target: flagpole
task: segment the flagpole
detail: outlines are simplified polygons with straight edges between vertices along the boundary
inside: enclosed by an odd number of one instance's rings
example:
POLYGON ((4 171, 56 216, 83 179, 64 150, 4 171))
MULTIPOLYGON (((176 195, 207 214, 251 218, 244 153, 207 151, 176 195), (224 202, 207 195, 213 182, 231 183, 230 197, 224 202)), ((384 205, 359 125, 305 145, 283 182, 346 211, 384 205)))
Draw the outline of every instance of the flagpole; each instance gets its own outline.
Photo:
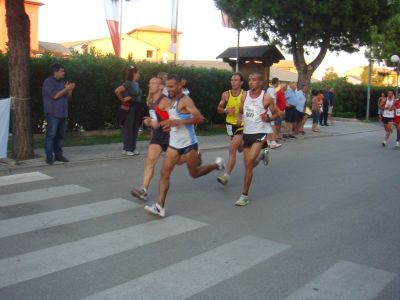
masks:
POLYGON ((239 53, 240 37, 240 31, 241 30, 237 29, 238 33, 237 37, 237 41, 236 56, 236 66, 235 71, 238 72, 239 72, 239 53))
POLYGON ((119 48, 120 50, 119 57, 122 57, 122 23, 123 15, 122 17, 123 11, 123 1, 125 0, 120 0, 119 3, 120 8, 119 21, 119 48))

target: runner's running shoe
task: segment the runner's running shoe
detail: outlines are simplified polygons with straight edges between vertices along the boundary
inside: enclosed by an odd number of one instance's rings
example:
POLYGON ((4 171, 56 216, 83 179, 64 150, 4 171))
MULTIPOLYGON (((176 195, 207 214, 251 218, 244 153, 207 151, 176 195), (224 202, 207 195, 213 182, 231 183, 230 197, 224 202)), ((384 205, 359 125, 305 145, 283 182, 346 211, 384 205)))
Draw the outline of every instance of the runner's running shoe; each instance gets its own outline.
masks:
POLYGON ((152 205, 148 206, 149 205, 144 206, 144 210, 149 213, 153 215, 160 216, 160 217, 164 217, 165 215, 165 209, 161 207, 158 203, 153 203, 152 205))
POLYGON ((219 183, 225 186, 228 182, 228 180, 227 176, 223 175, 219 177, 218 176, 217 180, 219 183))
POLYGON ((146 201, 147 201, 147 197, 148 195, 146 191, 142 188, 136 189, 137 188, 133 188, 131 191, 131 195, 141 200, 146 201))
POLYGON ((239 198, 235 203, 235 206, 244 206, 248 205, 249 202, 248 197, 248 196, 242 194, 239 198))

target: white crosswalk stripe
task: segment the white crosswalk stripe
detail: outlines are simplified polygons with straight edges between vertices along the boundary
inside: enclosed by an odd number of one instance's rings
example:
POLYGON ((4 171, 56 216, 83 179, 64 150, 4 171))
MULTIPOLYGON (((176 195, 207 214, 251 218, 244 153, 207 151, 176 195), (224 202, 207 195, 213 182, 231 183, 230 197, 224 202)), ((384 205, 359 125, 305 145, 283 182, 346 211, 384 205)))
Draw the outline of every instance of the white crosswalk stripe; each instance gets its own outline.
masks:
POLYGON ((44 180, 52 179, 53 178, 40 172, 31 172, 29 173, 25 173, 12 175, 2 176, 0 178, 0 186, 4 186, 22 183, 33 182, 37 181, 44 180))
POLYGON ((288 297, 286 300, 334 300, 339 299, 366 300, 373 299, 392 281, 396 274, 347 261, 340 261, 323 273, 288 297))
POLYGON ((167 218, 153 221, 119 230, 114 231, 68 243, 0 260, 0 270, 2 270, 2 276, 0 276, 0 288, 49 274, 109 256, 155 242, 206 226, 207 224, 177 216, 172 216, 167 218))
POLYGON ((74 184, 69 184, 71 185, 66 185, 54 187, 39 189, 23 192, 14 193, 5 195, 0 195, 0 207, 4 207, 14 205, 27 203, 49 199, 60 197, 69 196, 87 192, 91 191, 90 189, 74 184))
POLYGON ((4 220, 0 221, 0 238, 9 236, 52 227, 85 220, 115 213, 121 212, 140 207, 141 206, 121 198, 114 199, 88 204, 70 208, 63 209, 42 213, 4 220))
POLYGON ((290 246, 259 238, 250 236, 244 237, 223 245, 217 248, 157 271, 115 287, 85 298, 85 300, 112 299, 128 300, 133 299, 185 299, 205 290, 246 270, 266 260, 288 248, 290 246))

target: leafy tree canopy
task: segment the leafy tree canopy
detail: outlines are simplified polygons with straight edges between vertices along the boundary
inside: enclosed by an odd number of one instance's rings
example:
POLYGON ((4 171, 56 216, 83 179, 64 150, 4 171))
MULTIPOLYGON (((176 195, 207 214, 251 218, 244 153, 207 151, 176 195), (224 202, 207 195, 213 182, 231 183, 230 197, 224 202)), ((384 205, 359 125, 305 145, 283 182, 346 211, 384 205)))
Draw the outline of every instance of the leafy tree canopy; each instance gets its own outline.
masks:
POLYGON ((242 19, 239 23, 242 28, 255 30, 258 38, 279 46, 284 50, 292 54, 294 62, 299 73, 299 82, 309 84, 312 74, 320 64, 328 51, 341 51, 352 52, 357 51, 358 47, 369 43, 371 36, 370 31, 373 25, 380 27, 382 23, 398 12, 398 0, 389 1, 385 0, 299 0, 214 0, 217 7, 236 19, 242 19), (313 61, 307 64, 304 57, 307 52, 307 48, 318 48, 319 52, 313 61))

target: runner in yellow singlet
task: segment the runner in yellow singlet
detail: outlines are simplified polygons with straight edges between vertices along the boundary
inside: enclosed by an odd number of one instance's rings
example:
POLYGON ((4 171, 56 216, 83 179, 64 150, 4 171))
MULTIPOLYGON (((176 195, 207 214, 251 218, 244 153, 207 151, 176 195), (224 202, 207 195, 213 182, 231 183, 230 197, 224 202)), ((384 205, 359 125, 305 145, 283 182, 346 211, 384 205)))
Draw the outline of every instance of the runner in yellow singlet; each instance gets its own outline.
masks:
POLYGON ((227 184, 231 173, 235 165, 236 161, 236 155, 237 151, 241 151, 242 140, 243 130, 243 123, 239 127, 237 120, 239 109, 243 92, 242 88, 243 82, 243 75, 237 72, 232 74, 231 79, 231 89, 223 93, 220 101, 217 108, 217 112, 222 114, 226 114, 226 123, 227 133, 231 139, 229 150, 229 157, 227 165, 225 174, 217 178, 217 181, 223 185, 227 184))

